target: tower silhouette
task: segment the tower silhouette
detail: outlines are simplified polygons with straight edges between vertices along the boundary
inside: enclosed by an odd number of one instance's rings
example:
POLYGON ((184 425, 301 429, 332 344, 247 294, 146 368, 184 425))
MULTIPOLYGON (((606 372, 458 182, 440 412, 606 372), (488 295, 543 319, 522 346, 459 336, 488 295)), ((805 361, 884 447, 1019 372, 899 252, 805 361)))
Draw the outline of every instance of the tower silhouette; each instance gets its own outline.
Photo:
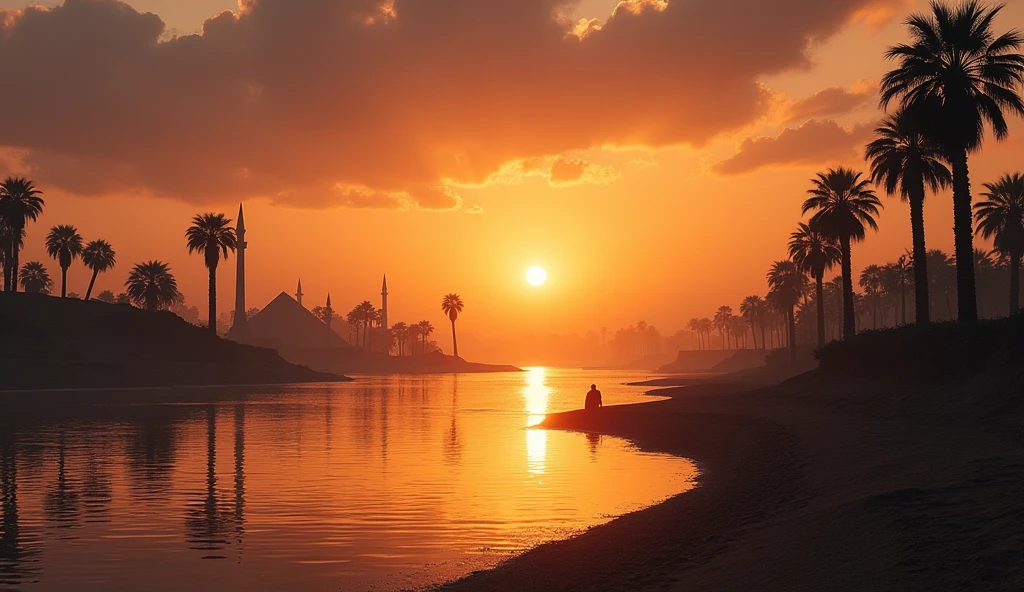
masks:
POLYGON ((295 296, 295 298, 299 305, 302 305, 303 294, 302 289, 301 283, 301 279, 298 280, 297 290, 295 296))
POLYGON ((388 315, 388 291, 387 286, 386 275, 385 273, 383 280, 382 288, 381 325, 385 332, 389 329, 388 315))
POLYGON ((240 204, 236 227, 236 286, 235 313, 230 333, 237 337, 246 335, 247 330, 245 286, 245 253, 247 245, 245 238, 245 229, 242 203, 240 204))
POLYGON ((333 311, 331 301, 331 297, 329 293, 328 293, 324 315, 324 321, 330 328, 333 318, 333 311))

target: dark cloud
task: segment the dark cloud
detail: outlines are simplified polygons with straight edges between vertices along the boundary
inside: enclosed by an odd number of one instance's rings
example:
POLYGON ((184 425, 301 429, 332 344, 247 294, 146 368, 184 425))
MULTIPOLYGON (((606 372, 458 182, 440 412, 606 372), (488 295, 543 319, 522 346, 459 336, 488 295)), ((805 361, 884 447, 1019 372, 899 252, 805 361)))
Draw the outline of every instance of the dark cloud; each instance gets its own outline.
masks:
POLYGON ((787 121, 803 121, 814 118, 834 117, 848 113, 875 101, 877 97, 877 85, 869 81, 863 81, 849 88, 835 86, 827 88, 807 97, 796 100, 787 108, 786 115, 787 121))
POLYGON ((714 165, 713 170, 719 174, 732 175, 747 173, 772 165, 815 165, 838 161, 843 162, 862 158, 862 149, 874 128, 875 124, 863 124, 847 129, 832 121, 811 120, 796 128, 786 128, 780 135, 744 139, 736 154, 729 158, 714 165))
POLYGON ((757 81, 763 75, 805 65, 808 43, 828 36, 866 9, 900 4, 903 0, 719 0, 631 1, 581 38, 572 34, 575 25, 557 17, 573 0, 303 0, 246 0, 238 14, 227 12, 208 20, 201 34, 167 39, 161 19, 112 0, 69 0, 55 9, 32 8, 0 15, 0 78, 23 82, 18 92, 0 92, 0 146, 27 150, 26 162, 40 181, 80 193, 139 191, 198 203, 260 196, 303 207, 330 206, 456 208, 461 201, 450 187, 484 182, 506 163, 603 145, 700 145, 721 132, 740 128, 764 113, 771 99, 757 81))

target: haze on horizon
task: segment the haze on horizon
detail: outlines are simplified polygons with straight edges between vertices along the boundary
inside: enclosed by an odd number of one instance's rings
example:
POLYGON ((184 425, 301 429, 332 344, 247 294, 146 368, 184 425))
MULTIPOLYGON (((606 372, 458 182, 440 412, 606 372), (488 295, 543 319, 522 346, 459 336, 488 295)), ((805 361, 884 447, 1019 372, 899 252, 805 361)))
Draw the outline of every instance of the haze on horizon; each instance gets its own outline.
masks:
MULTIPOLYGON (((904 38, 901 19, 927 4, 917 0, 733 0, 711 3, 682 0, 501 0, 311 0, 302 4, 283 0, 131 0, 68 0, 52 9, 23 11, 27 1, 0 0, 0 68, 5 80, 30 80, 32 92, 0 95, 0 175, 25 174, 45 190, 46 213, 30 228, 22 261, 47 261, 42 238, 52 224, 75 224, 86 239, 105 238, 118 250, 118 267, 101 277, 96 289, 119 291, 132 264, 157 257, 170 263, 189 303, 204 308, 207 270, 185 250, 183 234, 193 214, 213 210, 235 216, 240 200, 246 206, 248 303, 260 307, 301 279, 308 304, 321 304, 328 292, 342 313, 361 300, 377 301, 382 274, 389 276, 391 320, 446 322, 439 305, 442 294, 458 291, 467 303, 459 322, 463 354, 474 359, 473 342, 523 343, 529 336, 611 330, 643 319, 669 334, 696 317, 765 290, 764 271, 784 254, 813 173, 838 164, 866 170, 862 149, 879 117, 876 82, 889 66, 881 57, 884 48, 904 38), (526 268, 544 266, 550 281, 538 289, 523 281, 526 268)), ((886 197, 879 231, 857 248, 854 270, 893 259, 911 244, 907 204, 886 197)), ((1024 167, 1024 122, 1013 119, 1006 142, 990 142, 970 161, 974 186, 1024 167)), ((946 193, 928 198, 926 215, 928 247, 952 251, 952 210, 946 193)), ((220 273, 219 309, 227 312, 233 303, 233 259, 220 273)), ((1024 23, 1024 0, 1011 0, 998 20, 1000 29, 1024 23)), ((78 263, 69 271, 69 289, 83 293, 89 273, 78 263)))

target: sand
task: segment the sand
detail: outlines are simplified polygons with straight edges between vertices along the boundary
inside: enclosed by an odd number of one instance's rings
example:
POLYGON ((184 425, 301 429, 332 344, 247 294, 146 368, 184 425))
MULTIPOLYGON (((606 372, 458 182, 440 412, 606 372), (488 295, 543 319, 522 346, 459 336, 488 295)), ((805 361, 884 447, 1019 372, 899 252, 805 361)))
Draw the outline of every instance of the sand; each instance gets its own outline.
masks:
POLYGON ((982 378, 958 384, 907 385, 896 381, 858 381, 811 374, 772 388, 750 391, 748 386, 706 384, 658 391, 672 400, 603 409, 599 414, 572 412, 548 417, 546 428, 599 432, 628 438, 645 450, 667 452, 694 459, 703 471, 697 488, 651 508, 629 514, 572 539, 543 545, 495 568, 442 587, 449 591, 799 590, 1024 590, 1024 445, 1020 382, 982 378), (977 389, 996 393, 989 398, 977 389))

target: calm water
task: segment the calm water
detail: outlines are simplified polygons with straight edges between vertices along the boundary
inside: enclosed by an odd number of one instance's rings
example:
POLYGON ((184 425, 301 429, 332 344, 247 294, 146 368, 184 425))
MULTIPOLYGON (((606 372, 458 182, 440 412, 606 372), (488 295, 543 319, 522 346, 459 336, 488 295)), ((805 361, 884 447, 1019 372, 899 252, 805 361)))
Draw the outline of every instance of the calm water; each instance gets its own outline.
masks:
POLYGON ((417 587, 463 575, 548 540, 565 537, 626 512, 645 507, 692 487, 695 469, 687 460, 639 452, 617 439, 526 428, 548 413, 580 407, 589 383, 597 382, 609 404, 644 400, 642 389, 620 386, 640 374, 535 369, 516 374, 370 378, 346 385, 0 396, 0 589, 49 590, 96 589, 265 589, 383 590, 417 587))

